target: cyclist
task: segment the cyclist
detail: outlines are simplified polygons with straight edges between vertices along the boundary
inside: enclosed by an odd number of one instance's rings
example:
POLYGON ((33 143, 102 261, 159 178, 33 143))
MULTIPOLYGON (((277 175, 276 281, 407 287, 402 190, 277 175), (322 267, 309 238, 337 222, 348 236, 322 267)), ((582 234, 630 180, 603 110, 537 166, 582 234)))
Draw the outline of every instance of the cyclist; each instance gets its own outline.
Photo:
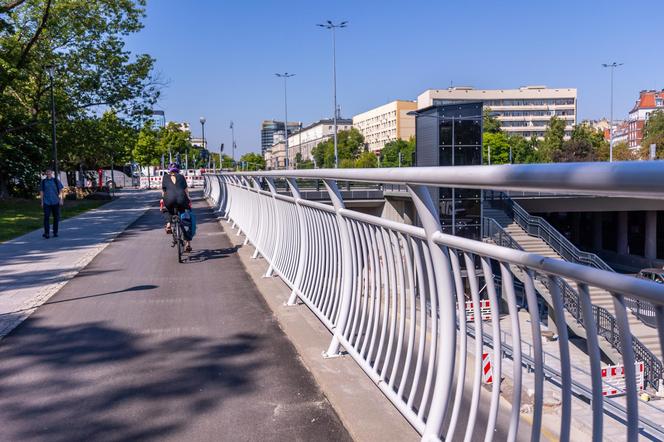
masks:
MULTIPOLYGON (((179 215, 191 208, 191 201, 189 197, 189 193, 187 183, 185 177, 179 173, 181 169, 177 163, 170 163, 168 167, 168 174, 163 175, 162 184, 162 200, 167 211, 166 218, 166 233, 171 234, 172 232, 170 220, 172 215, 179 215)), ((185 251, 190 252, 192 250, 190 242, 185 240, 185 251)))

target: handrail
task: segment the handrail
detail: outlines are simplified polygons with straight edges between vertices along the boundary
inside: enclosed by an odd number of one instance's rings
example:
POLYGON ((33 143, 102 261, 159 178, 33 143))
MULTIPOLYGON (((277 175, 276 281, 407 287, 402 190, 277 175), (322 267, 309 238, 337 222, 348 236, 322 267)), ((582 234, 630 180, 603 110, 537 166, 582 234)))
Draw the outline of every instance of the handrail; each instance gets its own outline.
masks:
MULTIPOLYGON (((483 279, 493 318, 503 313, 512 321, 514 367, 522 366, 517 291, 524 291, 535 350, 535 393, 531 438, 539 441, 543 416, 542 387, 544 380, 541 353, 541 322, 534 282, 547 281, 555 317, 565 317, 564 299, 573 299, 573 291, 567 291, 565 278, 579 285, 576 313, 588 324, 601 319, 589 304, 589 286, 611 291, 619 318, 615 323, 625 366, 627 425, 626 430, 631 441, 638 437, 639 426, 636 378, 634 367, 635 344, 626 336, 629 328, 622 294, 656 304, 659 318, 664 318, 664 287, 651 282, 514 249, 443 233, 429 186, 445 187, 504 188, 597 192, 596 188, 632 196, 664 191, 664 179, 655 166, 614 163, 609 167, 586 164, 501 167, 307 170, 206 175, 206 196, 235 232, 268 265, 266 276, 277 274, 292 290, 288 306, 306 305, 330 331, 331 341, 324 355, 335 358, 343 351, 359 366, 425 440, 477 439, 484 430, 488 440, 501 425, 508 433, 507 440, 515 440, 519 426, 523 372, 512 370, 512 405, 508 419, 498 419, 501 396, 501 341, 494 344, 492 363, 494 379, 490 401, 480 401, 482 361, 475 356, 473 369, 465 366, 470 353, 482 356, 483 340, 476 339, 471 353, 464 333, 456 333, 455 321, 465 316, 465 293, 469 292, 475 311, 480 309, 479 285, 483 279), (421 228, 346 209, 337 181, 405 184, 414 203, 421 228), (322 206, 304 201, 297 185, 297 178, 321 179, 333 205, 322 206), (292 195, 277 194, 275 178, 285 178, 292 195), (513 265, 522 269, 522 289, 512 274, 513 265), (471 402, 463 426, 459 416, 469 397, 471 402), (479 416, 485 416, 486 425, 477 425, 479 416), (584 319, 581 311, 591 313, 584 319)), ((591 367, 592 425, 596 439, 603 436, 603 409, 600 358, 596 326, 587 325, 591 367)), ((561 383, 560 438, 566 440, 570 435, 572 380, 566 327, 560 327, 561 383)), ((477 314, 473 320, 477 337, 482 333, 482 321, 477 314)), ((500 321, 492 321, 493 336, 500 336, 500 321)), ((658 330, 664 341, 664 320, 660 319, 658 330)))
MULTIPOLYGON (((640 360, 644 362, 644 374, 645 382, 651 387, 657 390, 659 381, 664 374, 664 365, 636 336, 632 336, 634 351, 640 360)), ((593 314, 598 336, 603 336, 615 350, 621 354, 620 337, 621 332, 613 315, 606 309, 600 306, 592 305, 593 314)), ((578 292, 563 279, 559 279, 558 284, 562 294, 565 308, 578 323, 585 328, 589 324, 584 319, 578 292)), ((491 238, 498 245, 523 251, 522 246, 492 218, 484 218, 484 228, 483 237, 491 238)), ((545 286, 547 290, 551 291, 549 278, 535 271, 535 279, 545 286)))
MULTIPOLYGON (((498 206, 511 216, 514 221, 530 235, 540 238, 562 257, 568 261, 590 266, 610 272, 616 271, 594 253, 582 251, 577 247, 542 217, 532 215, 502 191, 497 199, 493 198, 488 199, 491 205, 498 206)), ((650 327, 656 327, 655 308, 651 303, 627 297, 626 304, 638 319, 650 327)))

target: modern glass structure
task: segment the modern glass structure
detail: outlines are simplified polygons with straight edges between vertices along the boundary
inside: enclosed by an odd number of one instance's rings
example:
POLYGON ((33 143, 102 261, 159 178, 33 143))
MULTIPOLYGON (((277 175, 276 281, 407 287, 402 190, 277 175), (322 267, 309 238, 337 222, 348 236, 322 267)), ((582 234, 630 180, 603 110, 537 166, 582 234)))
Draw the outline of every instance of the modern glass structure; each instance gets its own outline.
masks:
MULTIPOLYGON (((264 120, 261 126, 261 153, 264 154, 266 150, 271 148, 274 142, 274 134, 277 132, 284 132, 284 121, 264 120)), ((299 122, 288 122, 288 131, 289 135, 302 128, 302 124, 299 122)))
MULTIPOLYGON (((482 102, 467 103, 432 106, 416 111, 416 166, 457 166, 482 164, 482 102)), ((439 213, 443 232, 470 238, 479 239, 481 234, 482 206, 482 195, 480 190, 470 189, 434 189, 434 196, 439 202, 439 213)))

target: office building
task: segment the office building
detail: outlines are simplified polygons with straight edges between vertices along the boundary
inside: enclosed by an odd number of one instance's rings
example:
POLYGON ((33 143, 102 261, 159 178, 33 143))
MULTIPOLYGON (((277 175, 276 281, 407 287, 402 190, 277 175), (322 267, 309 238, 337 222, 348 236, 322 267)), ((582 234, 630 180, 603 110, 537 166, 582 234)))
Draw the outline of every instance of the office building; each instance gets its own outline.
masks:
POLYGON ((515 89, 483 90, 470 87, 452 87, 445 89, 428 90, 419 95, 417 101, 417 109, 423 109, 433 105, 441 105, 465 102, 473 102, 482 101, 485 108, 489 108, 500 122, 502 130, 510 134, 520 135, 527 138, 534 137, 542 139, 552 117, 556 116, 566 122, 565 136, 569 137, 576 122, 577 92, 576 88, 548 88, 544 86, 528 86, 515 89))
MULTIPOLYGON (((264 120, 261 126, 261 152, 264 154, 266 150, 270 148, 274 142, 274 134, 277 132, 284 132, 284 121, 264 120)), ((288 132, 291 134, 301 129, 303 123, 297 122, 288 122, 288 132)))
POLYGON ((642 90, 633 108, 629 113, 628 119, 629 123, 628 138, 629 148, 636 149, 640 147, 643 137, 643 131, 645 124, 653 111, 660 110, 664 110, 664 90, 659 91, 653 90, 642 90))
POLYGON ((365 139, 365 143, 370 150, 375 152, 381 150, 388 143, 398 139, 407 140, 415 135, 415 117, 407 114, 417 108, 417 103, 412 101, 397 100, 356 115, 352 118, 353 126, 361 132, 365 139))
MULTIPOLYGON (((311 152, 318 144, 332 138, 334 134, 333 118, 320 120, 305 127, 289 136, 288 140, 289 148, 289 161, 294 167, 296 163, 296 156, 299 152, 303 161, 312 159, 311 152)), ((337 127, 339 132, 345 130, 350 130, 353 125, 353 120, 340 118, 337 121, 337 127)))

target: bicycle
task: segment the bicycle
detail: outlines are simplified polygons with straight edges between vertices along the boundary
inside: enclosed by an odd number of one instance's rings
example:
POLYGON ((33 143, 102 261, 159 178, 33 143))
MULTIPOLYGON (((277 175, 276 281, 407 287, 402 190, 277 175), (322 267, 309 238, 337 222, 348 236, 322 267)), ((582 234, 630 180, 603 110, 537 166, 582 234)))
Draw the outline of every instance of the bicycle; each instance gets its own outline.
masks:
POLYGON ((183 261, 182 257, 184 252, 184 237, 181 224, 179 215, 171 215, 171 225, 172 235, 173 241, 171 247, 177 247, 178 253, 178 262, 182 263, 183 261))

